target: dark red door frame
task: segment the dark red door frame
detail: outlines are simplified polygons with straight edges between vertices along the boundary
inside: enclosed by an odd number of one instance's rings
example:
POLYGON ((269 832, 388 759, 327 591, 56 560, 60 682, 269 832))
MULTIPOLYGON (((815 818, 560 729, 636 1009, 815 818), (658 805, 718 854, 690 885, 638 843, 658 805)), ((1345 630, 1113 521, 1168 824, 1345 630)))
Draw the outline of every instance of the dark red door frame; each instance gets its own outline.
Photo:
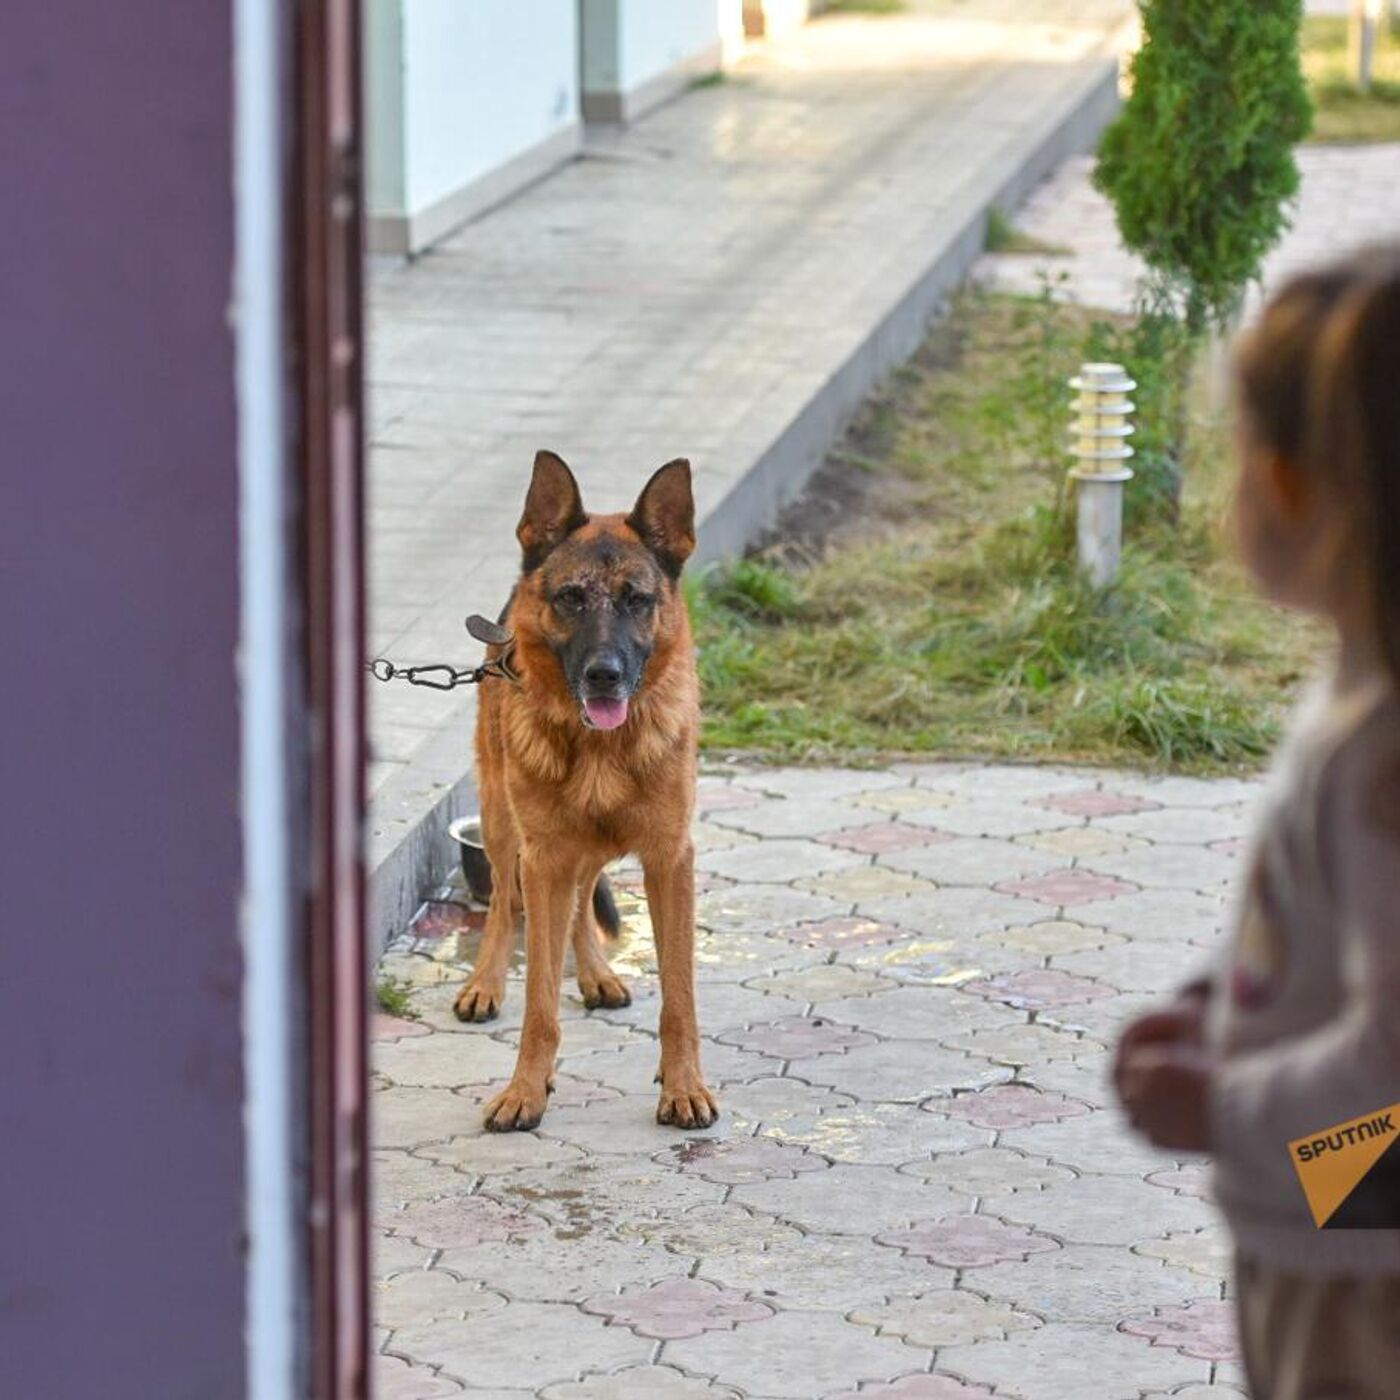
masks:
POLYGON ((362 847, 365 740, 363 680, 364 590, 362 398, 362 189, 360 155, 359 9, 357 0, 300 0, 295 12, 295 177, 292 200, 293 317, 300 417, 296 426, 302 517, 310 823, 306 1008, 309 1046, 309 1380, 313 1400, 362 1400, 368 1393, 369 1334, 366 943, 362 847))

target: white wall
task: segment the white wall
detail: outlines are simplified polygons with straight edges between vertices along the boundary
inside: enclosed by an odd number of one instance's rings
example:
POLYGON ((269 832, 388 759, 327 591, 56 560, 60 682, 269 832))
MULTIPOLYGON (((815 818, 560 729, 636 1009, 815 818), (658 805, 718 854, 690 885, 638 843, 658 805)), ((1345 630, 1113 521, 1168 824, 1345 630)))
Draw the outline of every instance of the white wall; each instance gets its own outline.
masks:
POLYGON ((739 57, 743 50, 745 42, 745 34, 743 16, 743 0, 718 0, 719 25, 724 49, 724 60, 728 63, 739 57))
POLYGON ((715 47, 721 40, 719 0, 620 0, 620 33, 619 38, 621 91, 626 92, 715 47))
POLYGON ((402 0, 404 194, 407 213, 413 214, 439 202, 490 171, 572 126, 578 120, 577 0, 513 0, 481 4, 478 0, 402 0))
POLYGON ((686 86, 724 42, 731 53, 741 37, 741 0, 363 0, 370 248, 378 252, 415 252, 569 157, 579 138, 581 66, 591 100, 601 97, 589 119, 627 120, 686 86))
POLYGON ((644 85, 673 72, 716 50, 725 34, 725 23, 728 19, 730 35, 742 29, 742 19, 735 0, 582 0, 583 23, 582 60, 585 89, 590 93, 632 94, 644 85))
POLYGON ((760 34, 769 39, 779 38, 792 33, 825 7, 824 0, 741 0, 751 33, 760 34))
POLYGON ((404 186, 402 0, 365 0, 363 21, 366 187, 368 206, 373 213, 394 214, 404 213, 404 186))

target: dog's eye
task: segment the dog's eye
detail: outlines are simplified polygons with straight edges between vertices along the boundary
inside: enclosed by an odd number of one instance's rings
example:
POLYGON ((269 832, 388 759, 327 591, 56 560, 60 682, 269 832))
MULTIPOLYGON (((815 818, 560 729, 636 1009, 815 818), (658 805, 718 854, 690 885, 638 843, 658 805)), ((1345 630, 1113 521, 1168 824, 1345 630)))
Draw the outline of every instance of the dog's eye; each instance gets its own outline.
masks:
POLYGON ((562 612, 575 612, 580 610, 584 607, 586 600, 584 591, 581 587, 570 585, 560 589, 554 596, 553 601, 555 608, 562 612))
POLYGON ((634 590, 629 588, 623 595, 623 604, 631 612, 643 614, 649 611, 654 605, 656 601, 654 595, 634 590))

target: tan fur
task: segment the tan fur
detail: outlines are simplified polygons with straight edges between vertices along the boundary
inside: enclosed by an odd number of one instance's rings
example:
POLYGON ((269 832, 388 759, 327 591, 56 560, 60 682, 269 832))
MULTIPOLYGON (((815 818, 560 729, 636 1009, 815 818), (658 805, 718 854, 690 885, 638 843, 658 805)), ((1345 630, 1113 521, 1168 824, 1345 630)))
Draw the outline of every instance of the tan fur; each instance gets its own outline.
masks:
MULTIPOLYGON (((629 516, 595 516, 560 533, 546 513, 565 519, 571 508, 553 479, 541 490, 539 461, 519 536, 525 549, 556 546, 560 537, 588 547, 607 540, 596 586, 618 587, 618 570, 644 572, 658 590, 653 617, 653 648, 624 725, 606 733, 586 728, 555 651, 564 626, 545 593, 542 567, 523 575, 504 623, 513 634, 519 687, 494 678, 483 684, 475 736, 484 836, 495 888, 478 965, 456 1000, 457 1015, 471 1020, 493 1017, 501 1006, 519 909, 515 898, 517 866, 526 925, 526 1009, 518 1061, 510 1086, 486 1108, 486 1125, 499 1130, 534 1127, 543 1115, 560 1038, 558 1007, 565 941, 572 937, 580 985, 588 1004, 623 1005, 630 996, 608 965, 590 905, 594 884, 607 861, 635 853, 643 865, 657 947, 662 996, 659 1121, 690 1127, 708 1125, 719 1109, 701 1074, 693 981, 694 882, 691 825, 696 777, 699 700, 690 626, 678 584, 663 575, 647 549, 665 546, 682 560, 694 544, 691 535, 643 541, 629 516)), ((668 498, 657 531, 684 514, 668 498)), ((586 557, 574 575, 593 584, 586 557)), ((688 466, 682 481, 689 510, 688 466)))

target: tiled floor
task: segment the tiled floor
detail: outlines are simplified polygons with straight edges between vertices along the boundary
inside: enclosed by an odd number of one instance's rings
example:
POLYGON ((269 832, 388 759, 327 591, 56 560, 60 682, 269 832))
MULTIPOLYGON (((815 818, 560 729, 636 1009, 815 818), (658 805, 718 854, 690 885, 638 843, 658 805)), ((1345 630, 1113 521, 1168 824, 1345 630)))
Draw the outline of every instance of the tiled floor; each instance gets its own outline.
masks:
POLYGON ((518 973, 500 1021, 464 1027, 449 1008, 473 948, 480 916, 448 898, 434 903, 382 969, 411 986, 412 1020, 380 1019, 375 1055, 377 1333, 380 1400, 472 1394, 555 1400, 707 1400, 736 1396, 891 1400, 1197 1400, 1239 1394, 1222 1237, 1206 1199, 1202 1164, 1149 1152, 1126 1133, 1105 1089, 1106 1050, 1124 1020, 1194 970, 1215 944, 1255 785, 1068 769, 916 764, 871 771, 730 768, 701 780, 699 954, 705 1065, 725 1112, 715 1129, 687 1134, 654 1124, 657 996, 652 944, 633 871, 617 876, 628 929, 617 961, 633 978, 630 1009, 587 1014, 568 985, 558 1091, 539 1131, 498 1137, 481 1131, 481 1104, 513 1066, 522 1002, 518 973))

